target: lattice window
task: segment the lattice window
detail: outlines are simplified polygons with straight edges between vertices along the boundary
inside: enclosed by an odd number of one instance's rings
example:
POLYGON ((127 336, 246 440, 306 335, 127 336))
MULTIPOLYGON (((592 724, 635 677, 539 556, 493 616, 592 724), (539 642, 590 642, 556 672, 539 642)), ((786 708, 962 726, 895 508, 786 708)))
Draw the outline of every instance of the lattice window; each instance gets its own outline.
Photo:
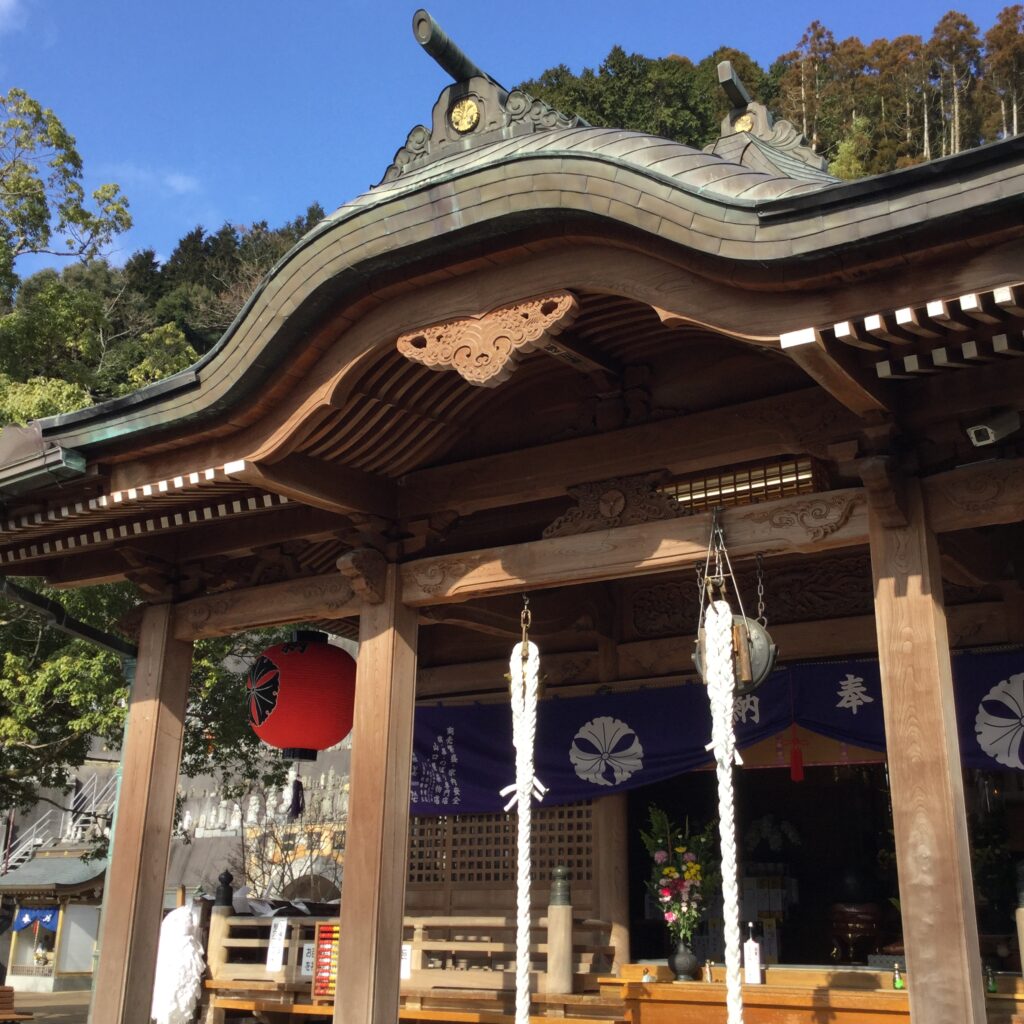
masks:
POLYGON ((444 817, 428 817, 412 816, 410 820, 410 833, 408 879, 409 883, 444 883, 447 879, 449 858, 448 851, 448 819, 444 817))
MULTIPOLYGON (((469 814, 434 817, 413 817, 410 822, 409 883, 489 884, 502 886, 514 883, 516 876, 516 815, 499 813, 495 814, 469 814)), ((531 853, 536 878, 549 878, 552 867, 566 865, 575 881, 591 881, 593 868, 592 803, 585 801, 556 807, 534 807, 531 853)))
POLYGON ((712 475, 688 478, 663 486, 660 490, 675 497, 687 511, 697 512, 716 507, 744 505, 795 495, 811 493, 825 488, 824 471, 814 459, 802 457, 788 460, 777 460, 728 468, 712 475))

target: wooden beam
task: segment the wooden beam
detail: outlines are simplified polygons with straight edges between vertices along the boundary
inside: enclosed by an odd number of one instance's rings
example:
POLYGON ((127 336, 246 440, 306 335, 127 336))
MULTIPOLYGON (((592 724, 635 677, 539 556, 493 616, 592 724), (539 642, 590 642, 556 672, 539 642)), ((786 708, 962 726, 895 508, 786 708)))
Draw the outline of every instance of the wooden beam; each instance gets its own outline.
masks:
POLYGON ((859 365, 849 347, 825 336, 814 327, 783 334, 780 339, 781 347, 792 360, 838 401, 860 417, 887 413, 890 407, 873 379, 859 365))
MULTIPOLYGON (((697 564, 705 558, 710 528, 710 512, 674 520, 660 521, 570 537, 548 539, 409 562, 402 566, 404 603, 414 607, 463 601, 477 597, 670 571, 697 564)), ((846 489, 726 510, 722 519, 732 558, 838 549, 866 544, 867 528, 864 491, 858 489, 846 489)))
POLYGON ((151 1003, 171 832, 174 814, 185 713, 191 673, 192 645, 172 638, 173 614, 169 605, 148 606, 143 613, 137 667, 131 689, 110 863, 106 879, 100 938, 100 951, 91 1024, 133 1024, 146 1017, 151 1003))
POLYGON ((967 363, 962 357, 962 349, 958 346, 950 349, 953 358, 973 367, 969 373, 939 374, 918 382, 912 393, 905 394, 901 400, 902 419, 910 431, 921 431, 934 423, 958 418, 978 411, 1004 407, 1024 409, 1024 359, 1010 360, 993 355, 993 364, 967 363))
POLYGON ((909 977, 916 979, 909 988, 912 1019, 937 1024, 984 1024, 986 1016, 950 656, 936 538, 927 526, 919 486, 908 485, 908 526, 887 529, 872 508, 869 512, 872 570, 875 583, 876 625, 903 930, 909 977))
POLYGON ((943 578, 956 584, 968 587, 979 587, 998 582, 1002 578, 1003 570, 1010 564, 1010 555, 1002 546, 995 544, 988 535, 975 531, 959 531, 944 534, 941 538, 940 547, 943 578))
POLYGON ((339 572, 232 590, 182 602, 174 608, 174 635, 179 641, 228 635, 263 626, 278 625, 318 618, 340 619, 358 614, 362 605, 361 599, 355 595, 352 582, 339 572))
POLYGON ((393 482, 387 478, 300 454, 292 454, 270 464, 242 460, 225 465, 225 472, 228 477, 305 504, 339 514, 367 514, 393 518, 395 509, 395 488, 393 482))
POLYGON ((564 496, 567 486, 584 482, 580 477, 583 472, 590 481, 662 469, 678 476, 756 460, 811 451, 825 456, 828 443, 857 434, 861 422, 817 387, 722 409, 653 422, 639 426, 410 473, 403 480, 398 495, 402 519, 449 510, 465 515, 488 509, 564 496))
POLYGON ((360 649, 357 670, 347 847, 345 853, 345 897, 342 905, 335 1024, 393 1024, 398 1017, 400 960, 407 866, 410 783, 415 692, 417 631, 416 614, 403 605, 397 566, 388 567, 383 602, 365 606, 360 617, 360 649))
MULTIPOLYGON (((336 536, 340 530, 351 528, 351 520, 322 510, 291 503, 273 512, 241 516, 208 524, 196 524, 148 537, 132 537, 130 543, 132 548, 143 554, 153 554, 181 566, 220 556, 236 555, 295 540, 319 541, 336 536)), ((8 570, 19 574, 44 576, 50 584, 59 587, 80 586, 123 579, 130 566, 112 553, 127 544, 123 540, 120 545, 112 544, 86 551, 76 556, 35 560, 10 566, 8 570)))
MULTIPOLYGON (((788 661, 875 654, 877 639, 874 615, 864 615, 770 625, 771 635, 788 661)), ((618 645, 619 678, 614 689, 625 689, 661 678, 674 679, 694 671, 692 661, 693 635, 632 641, 618 645)), ((1024 643, 1024 617, 1014 603, 991 601, 954 606, 947 609, 948 628, 952 648, 1024 643)), ((502 677, 507 670, 507 661, 487 661, 425 667, 418 672, 417 699, 430 702, 451 694, 467 695, 495 693, 506 700, 507 686, 502 677)), ((549 693, 564 686, 580 692, 603 685, 598 658, 592 649, 544 655, 545 684, 549 693)))
POLYGON ((993 525, 1017 523, 1024 519, 1024 459, 1003 459, 982 462, 928 477, 923 480, 924 500, 929 524, 934 531, 942 533, 993 525))

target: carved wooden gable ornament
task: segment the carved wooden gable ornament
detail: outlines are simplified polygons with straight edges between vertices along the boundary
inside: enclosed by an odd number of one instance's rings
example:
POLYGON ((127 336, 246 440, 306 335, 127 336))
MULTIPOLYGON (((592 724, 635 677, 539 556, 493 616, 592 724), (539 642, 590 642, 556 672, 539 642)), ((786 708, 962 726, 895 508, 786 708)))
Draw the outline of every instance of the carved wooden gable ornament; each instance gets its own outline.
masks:
POLYGON ((507 380, 522 357, 533 350, 544 349, 561 358, 564 350, 551 340, 575 321, 579 308, 576 298, 570 292, 558 292, 505 305, 478 316, 453 318, 400 335, 397 340, 398 351, 408 359, 438 371, 455 370, 470 384, 493 388, 507 380))

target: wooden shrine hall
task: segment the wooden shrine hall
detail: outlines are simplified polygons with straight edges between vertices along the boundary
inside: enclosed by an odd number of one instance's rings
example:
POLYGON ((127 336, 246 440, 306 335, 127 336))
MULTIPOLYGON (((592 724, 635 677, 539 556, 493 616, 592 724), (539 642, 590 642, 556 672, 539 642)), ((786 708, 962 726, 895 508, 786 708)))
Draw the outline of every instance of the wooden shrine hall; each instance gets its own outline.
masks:
MULTIPOLYGON (((980 1024, 986 1016, 950 653, 1024 643, 1024 340, 1024 139, 1017 138, 872 179, 836 182, 789 123, 775 120, 723 69, 733 108, 709 152, 629 131, 597 128, 501 85, 460 57, 426 125, 415 126, 376 186, 326 217, 269 275, 216 347, 191 369, 111 403, 5 430, 0 437, 0 568, 66 588, 131 579, 144 595, 117 823, 102 923, 93 1024, 138 1024, 152 988, 193 641, 271 624, 310 623, 360 639, 335 1022, 395 1024, 405 906, 452 913, 426 882, 407 883, 413 717, 417 704, 500 697, 523 592, 530 594, 549 695, 627 691, 693 675, 694 568, 704 563, 713 509, 718 507, 734 566, 749 581, 760 554, 769 583, 784 573, 793 601, 772 630, 784 661, 856 655, 878 657, 912 1019, 920 1024, 980 1024)), ((596 792, 591 809, 598 858, 586 894, 590 911, 611 922, 616 964, 629 960, 623 796, 596 792)))

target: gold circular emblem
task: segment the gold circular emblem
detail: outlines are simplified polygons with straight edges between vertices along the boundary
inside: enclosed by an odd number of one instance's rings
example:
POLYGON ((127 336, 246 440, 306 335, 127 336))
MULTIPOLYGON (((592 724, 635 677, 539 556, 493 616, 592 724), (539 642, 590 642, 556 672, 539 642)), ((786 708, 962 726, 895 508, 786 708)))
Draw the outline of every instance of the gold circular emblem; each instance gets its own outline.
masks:
POLYGON ((749 113, 744 113, 736 119, 733 125, 735 131, 740 132, 747 132, 751 131, 754 125, 754 121, 753 116, 749 113))
POLYGON ((462 134, 472 131, 478 124, 480 117, 480 112, 478 104, 474 99, 467 97, 457 101, 450 109, 449 114, 450 123, 455 130, 462 134))

